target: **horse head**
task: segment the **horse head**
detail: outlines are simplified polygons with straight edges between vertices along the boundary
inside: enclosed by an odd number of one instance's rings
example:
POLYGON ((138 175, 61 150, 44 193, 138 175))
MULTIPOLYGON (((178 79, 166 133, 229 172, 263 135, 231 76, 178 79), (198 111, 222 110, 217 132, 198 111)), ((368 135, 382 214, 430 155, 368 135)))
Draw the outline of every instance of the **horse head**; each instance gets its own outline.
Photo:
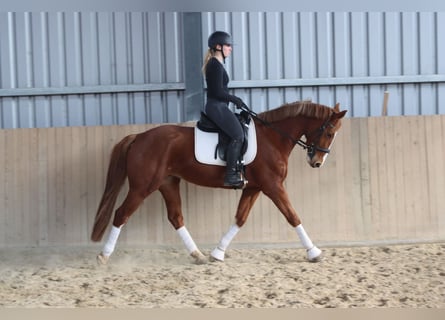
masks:
POLYGON ((310 129, 308 134, 305 134, 306 138, 307 154, 307 161, 310 166, 317 169, 323 165, 330 151, 330 149, 335 139, 337 133, 341 126, 341 120, 346 114, 347 110, 340 111, 338 102, 333 109, 333 112, 327 120, 323 120, 321 125, 318 123, 314 128, 310 129))

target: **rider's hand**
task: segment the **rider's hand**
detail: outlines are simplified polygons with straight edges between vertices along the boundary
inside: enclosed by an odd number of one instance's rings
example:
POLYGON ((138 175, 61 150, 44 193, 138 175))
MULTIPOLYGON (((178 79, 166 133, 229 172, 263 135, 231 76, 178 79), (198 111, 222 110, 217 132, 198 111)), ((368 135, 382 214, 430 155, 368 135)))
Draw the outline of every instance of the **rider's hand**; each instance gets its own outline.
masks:
POLYGON ((233 99, 233 103, 235 104, 236 108, 240 109, 247 108, 247 106, 243 101, 241 98, 235 96, 233 99))

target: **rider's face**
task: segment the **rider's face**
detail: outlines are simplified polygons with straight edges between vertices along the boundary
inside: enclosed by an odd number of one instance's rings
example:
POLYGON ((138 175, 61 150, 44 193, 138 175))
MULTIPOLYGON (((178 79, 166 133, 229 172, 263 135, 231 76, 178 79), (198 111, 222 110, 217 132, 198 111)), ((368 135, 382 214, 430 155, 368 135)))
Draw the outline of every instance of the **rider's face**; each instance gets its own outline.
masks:
POLYGON ((232 51, 232 46, 230 45, 223 45, 223 49, 222 49, 224 53, 225 58, 226 57, 229 57, 232 51))
POLYGON ((221 48, 220 44, 219 46, 218 44, 217 48, 219 50, 222 50, 225 58, 229 57, 232 51, 232 47, 233 46, 229 45, 226 44, 222 46, 222 49, 221 48))

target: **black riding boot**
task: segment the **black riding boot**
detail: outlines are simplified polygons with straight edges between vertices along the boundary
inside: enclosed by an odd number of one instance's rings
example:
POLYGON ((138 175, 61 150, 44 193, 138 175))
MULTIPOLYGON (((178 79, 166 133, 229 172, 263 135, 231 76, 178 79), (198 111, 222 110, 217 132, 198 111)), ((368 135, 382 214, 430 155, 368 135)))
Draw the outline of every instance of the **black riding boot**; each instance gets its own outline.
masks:
POLYGON ((243 178, 241 171, 237 164, 240 154, 242 146, 242 142, 236 140, 232 140, 227 149, 226 162, 227 162, 226 166, 226 176, 224 182, 224 186, 230 186, 236 188, 243 188, 247 182, 243 178))

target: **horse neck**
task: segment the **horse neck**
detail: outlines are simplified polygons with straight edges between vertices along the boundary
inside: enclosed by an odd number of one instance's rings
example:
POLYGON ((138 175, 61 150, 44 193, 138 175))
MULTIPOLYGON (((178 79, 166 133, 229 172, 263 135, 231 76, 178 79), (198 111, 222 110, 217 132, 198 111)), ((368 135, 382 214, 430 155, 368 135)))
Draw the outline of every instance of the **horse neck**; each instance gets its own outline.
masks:
POLYGON ((295 117, 289 118, 271 123, 270 127, 266 126, 264 135, 271 139, 271 144, 278 148, 281 152, 279 153, 286 154, 289 156, 295 146, 295 141, 299 140, 307 129, 307 118, 299 116, 295 117), (273 128, 277 130, 271 129, 273 128))
POLYGON ((299 140, 304 134, 307 130, 308 120, 306 117, 298 116, 295 117, 290 118, 280 121, 279 124, 284 132, 285 131, 294 141, 295 141, 299 140))

